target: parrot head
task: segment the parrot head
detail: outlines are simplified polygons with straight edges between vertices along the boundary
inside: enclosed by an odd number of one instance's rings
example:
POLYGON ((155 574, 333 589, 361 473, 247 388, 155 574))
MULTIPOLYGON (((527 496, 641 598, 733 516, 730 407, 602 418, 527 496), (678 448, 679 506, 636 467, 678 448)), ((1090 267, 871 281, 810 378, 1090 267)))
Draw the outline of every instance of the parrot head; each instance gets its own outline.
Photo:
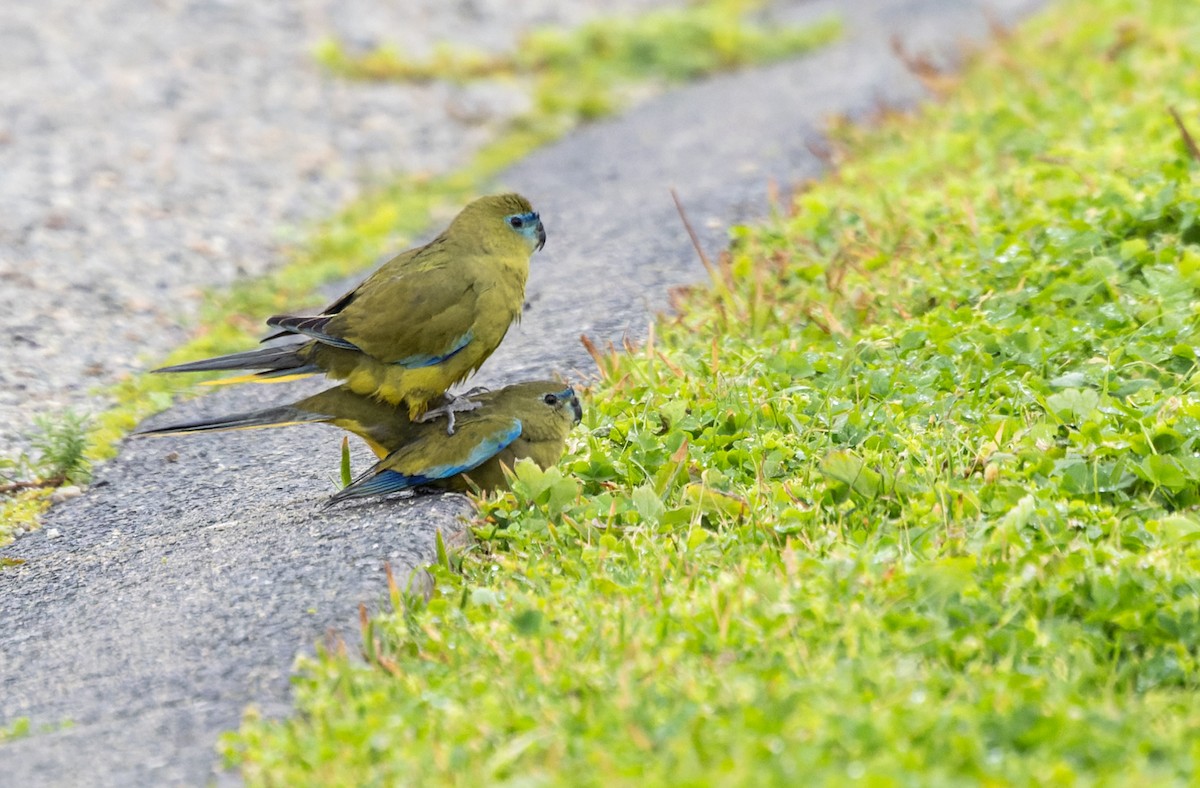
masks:
POLYGON ((573 388, 568 385, 565 389, 555 392, 547 392, 541 396, 542 402, 547 406, 565 415, 570 415, 573 425, 579 424, 582 418, 582 409, 581 404, 573 388))
POLYGON ((540 250, 544 247, 546 239, 546 233, 538 213, 531 211, 527 211, 522 213, 506 216, 505 221, 510 228, 522 235, 531 246, 534 252, 540 250))
POLYGON ((455 235, 486 239, 488 243, 504 248, 507 243, 520 243, 531 252, 543 249, 546 239, 546 232, 539 215, 527 199, 517 193, 481 197, 467 205, 453 222, 447 232, 455 235))
POLYGON ((496 392, 483 395, 489 399, 489 406, 497 412, 514 414, 525 423, 527 430, 532 430, 540 435, 557 435, 561 440, 582 418, 582 408, 577 395, 572 387, 562 382, 541 380, 510 385, 496 392))

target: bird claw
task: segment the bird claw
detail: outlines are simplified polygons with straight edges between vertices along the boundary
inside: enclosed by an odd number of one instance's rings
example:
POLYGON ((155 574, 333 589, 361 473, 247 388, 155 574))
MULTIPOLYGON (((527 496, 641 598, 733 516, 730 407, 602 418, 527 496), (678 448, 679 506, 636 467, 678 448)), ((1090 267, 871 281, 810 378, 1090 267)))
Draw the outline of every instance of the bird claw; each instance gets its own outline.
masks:
POLYGON ((447 430, 447 435, 453 435, 455 431, 456 413, 469 412, 481 407, 481 403, 468 399, 466 395, 455 397, 436 409, 429 410, 416 420, 420 423, 425 423, 445 415, 448 421, 447 430))

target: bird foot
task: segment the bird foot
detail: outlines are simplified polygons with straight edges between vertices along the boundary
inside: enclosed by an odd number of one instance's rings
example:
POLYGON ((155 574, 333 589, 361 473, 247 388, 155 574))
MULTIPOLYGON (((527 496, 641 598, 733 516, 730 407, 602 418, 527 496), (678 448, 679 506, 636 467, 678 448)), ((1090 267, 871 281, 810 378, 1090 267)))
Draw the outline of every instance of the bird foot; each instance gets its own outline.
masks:
POLYGON ((455 431, 456 413, 469 412, 481 407, 481 403, 468 399, 466 395, 454 397, 438 408, 429 410, 416 420, 420 423, 425 423, 445 415, 448 421, 447 430, 447 435, 453 435, 455 431))

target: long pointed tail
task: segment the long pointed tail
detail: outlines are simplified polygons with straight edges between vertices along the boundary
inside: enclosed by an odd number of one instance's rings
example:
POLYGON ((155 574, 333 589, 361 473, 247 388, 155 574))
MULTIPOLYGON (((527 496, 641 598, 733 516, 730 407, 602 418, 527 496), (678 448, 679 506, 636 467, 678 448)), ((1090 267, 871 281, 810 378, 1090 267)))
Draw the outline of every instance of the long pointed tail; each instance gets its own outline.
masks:
POLYGON ((174 424, 156 428, 140 429, 133 434, 141 436, 160 436, 217 431, 264 428, 309 423, 331 422, 333 418, 327 414, 305 411, 288 405, 240 414, 197 421, 174 424))
POLYGON ((301 424, 322 423, 331 424, 357 435, 364 440, 376 455, 381 458, 411 440, 415 426, 408 420, 406 408, 376 401, 372 398, 356 394, 345 386, 337 386, 293 403, 266 409, 204 420, 170 425, 158 428, 140 429, 134 434, 157 436, 228 430, 251 429, 301 424))
POLYGON ((213 382, 218 383, 241 382, 245 380, 256 380, 262 382, 275 382, 279 379, 307 375, 320 371, 317 366, 309 362, 306 343, 264 348, 159 368, 153 371, 157 373, 171 373, 204 371, 261 370, 257 373, 213 382))

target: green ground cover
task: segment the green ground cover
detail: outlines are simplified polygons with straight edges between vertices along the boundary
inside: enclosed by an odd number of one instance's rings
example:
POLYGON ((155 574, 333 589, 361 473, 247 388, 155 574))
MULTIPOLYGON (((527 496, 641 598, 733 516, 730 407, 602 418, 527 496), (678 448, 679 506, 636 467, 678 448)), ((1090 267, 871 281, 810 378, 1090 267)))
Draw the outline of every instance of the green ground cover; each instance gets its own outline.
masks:
POLYGON ((1200 375, 1195 350, 1200 338, 1200 171, 1168 109, 1200 133, 1200 18, 1190 0, 1063 2, 981 55, 946 102, 870 131, 838 130, 836 175, 803 191, 764 226, 735 229, 731 255, 714 265, 714 286, 683 295, 680 314, 639 351, 605 355, 575 447, 557 470, 520 469, 514 493, 484 502, 472 550, 435 568, 437 589, 427 602, 394 594, 395 611, 364 628, 365 665, 336 652, 307 663, 296 684, 297 715, 282 722, 249 717, 222 747, 251 783, 776 784, 1186 784, 1200 759, 1200 513, 1200 375))

